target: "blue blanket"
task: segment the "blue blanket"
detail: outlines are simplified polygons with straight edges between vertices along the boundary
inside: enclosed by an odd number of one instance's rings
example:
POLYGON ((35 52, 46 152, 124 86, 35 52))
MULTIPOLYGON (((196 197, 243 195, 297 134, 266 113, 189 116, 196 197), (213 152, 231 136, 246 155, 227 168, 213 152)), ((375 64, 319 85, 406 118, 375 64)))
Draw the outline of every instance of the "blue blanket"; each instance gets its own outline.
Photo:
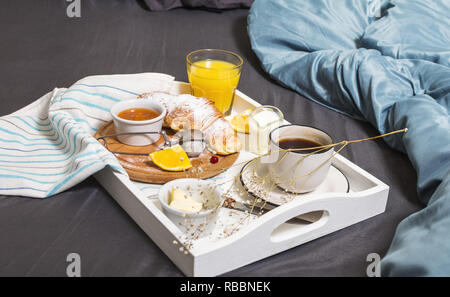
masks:
POLYGON ((402 221, 398 227, 389 251, 381 262, 382 276, 407 276, 450 275, 450 33, 450 0, 328 0, 257 0, 252 6, 248 19, 248 29, 252 47, 262 63, 263 68, 275 79, 313 101, 350 116, 367 120, 383 133, 407 127, 408 133, 389 137, 385 139, 390 146, 407 154, 417 172, 418 178, 417 189, 421 200, 427 207, 402 221))

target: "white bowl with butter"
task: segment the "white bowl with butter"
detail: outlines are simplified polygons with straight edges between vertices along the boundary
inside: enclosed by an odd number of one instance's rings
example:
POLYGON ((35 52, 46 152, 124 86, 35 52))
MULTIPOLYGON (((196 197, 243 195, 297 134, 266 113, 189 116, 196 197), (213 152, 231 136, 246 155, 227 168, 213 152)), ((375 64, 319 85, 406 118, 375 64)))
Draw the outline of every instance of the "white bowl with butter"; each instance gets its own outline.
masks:
POLYGON ((221 195, 217 185, 211 182, 199 179, 190 178, 174 180, 163 185, 159 191, 159 200, 163 211, 174 224, 189 237, 202 237, 210 234, 214 227, 219 209, 222 202, 221 195))

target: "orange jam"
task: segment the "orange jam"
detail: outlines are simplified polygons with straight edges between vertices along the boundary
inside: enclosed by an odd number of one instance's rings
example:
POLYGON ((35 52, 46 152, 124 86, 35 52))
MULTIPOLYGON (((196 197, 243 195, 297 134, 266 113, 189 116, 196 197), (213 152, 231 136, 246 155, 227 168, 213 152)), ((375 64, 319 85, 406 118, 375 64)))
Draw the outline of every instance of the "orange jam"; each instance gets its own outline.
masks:
POLYGON ((137 121, 142 121, 149 120, 155 118, 159 116, 159 113, 151 109, 143 108, 131 108, 122 111, 118 113, 118 117, 119 117, 126 120, 137 121))

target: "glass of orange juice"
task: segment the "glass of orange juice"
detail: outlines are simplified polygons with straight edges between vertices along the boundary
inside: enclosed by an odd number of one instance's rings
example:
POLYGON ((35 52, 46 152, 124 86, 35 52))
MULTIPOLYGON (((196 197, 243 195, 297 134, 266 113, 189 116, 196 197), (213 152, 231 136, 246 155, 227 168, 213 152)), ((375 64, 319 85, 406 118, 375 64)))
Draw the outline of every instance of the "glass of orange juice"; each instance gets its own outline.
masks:
POLYGON ((242 68, 243 62, 242 58, 235 53, 223 50, 211 49, 201 49, 189 53, 186 58, 187 62, 187 72, 193 95, 197 97, 205 97, 213 101, 215 105, 222 113, 227 114, 232 104, 234 94, 238 84, 242 68))

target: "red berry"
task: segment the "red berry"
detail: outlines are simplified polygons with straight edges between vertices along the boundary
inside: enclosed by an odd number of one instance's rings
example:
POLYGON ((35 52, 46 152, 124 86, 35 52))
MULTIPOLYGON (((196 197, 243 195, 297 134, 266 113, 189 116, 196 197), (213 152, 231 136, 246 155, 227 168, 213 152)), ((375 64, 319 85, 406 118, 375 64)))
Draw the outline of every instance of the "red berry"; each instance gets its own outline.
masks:
POLYGON ((210 161, 212 164, 216 164, 219 160, 220 159, 216 156, 212 156, 210 159, 210 161))

